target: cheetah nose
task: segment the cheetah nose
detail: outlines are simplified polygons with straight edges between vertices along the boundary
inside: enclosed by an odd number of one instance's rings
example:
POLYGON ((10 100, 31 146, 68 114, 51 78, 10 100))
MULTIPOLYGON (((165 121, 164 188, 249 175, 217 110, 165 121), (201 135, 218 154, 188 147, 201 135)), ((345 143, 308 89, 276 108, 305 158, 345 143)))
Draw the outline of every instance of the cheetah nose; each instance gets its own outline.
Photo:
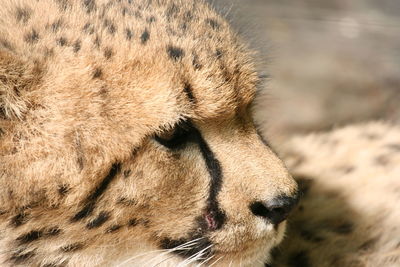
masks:
POLYGON ((293 208, 298 202, 299 198, 297 193, 294 197, 284 196, 280 196, 268 201, 258 201, 251 203, 250 208, 251 212, 255 215, 266 219, 273 224, 277 225, 286 219, 293 208))

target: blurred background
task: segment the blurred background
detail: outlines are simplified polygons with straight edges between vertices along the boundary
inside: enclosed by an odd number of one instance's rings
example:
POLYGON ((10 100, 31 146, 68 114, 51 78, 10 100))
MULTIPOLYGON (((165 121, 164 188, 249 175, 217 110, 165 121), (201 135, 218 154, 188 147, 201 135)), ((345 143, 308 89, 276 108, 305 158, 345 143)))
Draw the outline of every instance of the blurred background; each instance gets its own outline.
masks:
POLYGON ((260 99, 257 116, 272 142, 279 143, 294 134, 328 129, 354 122, 382 119, 400 122, 400 0, 394 0, 228 0, 211 0, 212 4, 227 18, 244 39, 258 52, 258 68, 266 77, 266 94, 260 99))

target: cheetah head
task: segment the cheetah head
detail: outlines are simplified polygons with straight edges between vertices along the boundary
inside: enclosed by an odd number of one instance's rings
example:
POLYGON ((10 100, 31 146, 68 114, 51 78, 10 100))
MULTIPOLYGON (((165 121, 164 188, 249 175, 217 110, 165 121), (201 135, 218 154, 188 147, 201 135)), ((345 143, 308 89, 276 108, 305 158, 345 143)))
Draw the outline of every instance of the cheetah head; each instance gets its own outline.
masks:
POLYGON ((27 23, 34 20, 35 36, 29 26, 13 34, 9 32, 13 26, 1 27, 5 40, 0 48, 1 130, 0 199, 1 249, 8 252, 0 257, 4 264, 50 266, 66 265, 75 266, 113 265, 130 266, 189 264, 204 264, 262 266, 268 259, 270 250, 283 239, 286 217, 297 200, 297 186, 284 165, 259 134, 254 124, 252 112, 258 80, 249 52, 225 21, 201 1, 142 1, 148 5, 141 8, 141 17, 154 19, 139 21, 133 16, 121 16, 121 12, 136 13, 135 1, 121 1, 108 5, 103 1, 66 1, 60 10, 59 1, 26 1, 27 23), (64 37, 63 42, 50 29, 47 33, 42 10, 50 10, 45 14, 61 14, 60 31, 64 37))

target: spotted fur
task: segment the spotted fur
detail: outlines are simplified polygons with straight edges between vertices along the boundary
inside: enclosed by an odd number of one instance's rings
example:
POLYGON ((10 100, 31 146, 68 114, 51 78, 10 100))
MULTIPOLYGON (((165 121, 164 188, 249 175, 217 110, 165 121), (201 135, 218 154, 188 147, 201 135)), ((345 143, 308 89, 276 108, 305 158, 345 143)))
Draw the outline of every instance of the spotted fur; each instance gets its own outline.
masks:
POLYGON ((283 152, 288 165, 299 183, 303 196, 298 207, 288 222, 287 238, 275 253, 274 266, 385 266, 392 267, 400 265, 400 168, 400 127, 389 123, 373 122, 372 123, 349 126, 329 132, 297 137, 286 143, 283 152))

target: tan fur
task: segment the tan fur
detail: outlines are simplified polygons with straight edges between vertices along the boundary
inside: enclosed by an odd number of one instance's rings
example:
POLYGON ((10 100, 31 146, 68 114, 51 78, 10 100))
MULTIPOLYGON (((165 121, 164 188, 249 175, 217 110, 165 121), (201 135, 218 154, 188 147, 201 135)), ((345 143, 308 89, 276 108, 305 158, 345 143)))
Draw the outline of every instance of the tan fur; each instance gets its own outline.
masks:
MULTIPOLYGON (((168 131, 181 120, 190 120, 199 130, 223 168, 223 179, 217 200, 227 219, 221 229, 200 233, 212 242, 213 257, 207 263, 260 266, 267 260, 270 249, 282 240, 284 222, 276 228, 250 212, 249 205, 255 201, 265 201, 280 195, 294 195, 297 187, 281 161, 262 142, 254 127, 249 109, 254 97, 257 78, 249 52, 223 19, 199 0, 125 0, 117 1, 93 0, 2 0, 0 11, 0 106, 1 110, 0 177, 0 245, 2 265, 57 266, 107 266, 120 264, 142 266, 192 263, 202 259, 185 259, 159 247, 162 240, 190 239, 189 233, 200 232, 197 221, 203 218, 211 180, 198 145, 190 144, 184 149, 172 152, 155 141, 152 136, 168 131), (88 206, 87 216, 76 216, 88 206)), ((187 246, 197 246, 202 240, 187 246)))
POLYGON ((285 144, 284 155, 292 172, 297 178, 300 186, 305 193, 297 209, 289 220, 287 237, 278 250, 274 266, 388 266, 400 266, 400 137, 400 126, 388 123, 374 122, 372 123, 349 126, 331 132, 297 137, 285 144))

